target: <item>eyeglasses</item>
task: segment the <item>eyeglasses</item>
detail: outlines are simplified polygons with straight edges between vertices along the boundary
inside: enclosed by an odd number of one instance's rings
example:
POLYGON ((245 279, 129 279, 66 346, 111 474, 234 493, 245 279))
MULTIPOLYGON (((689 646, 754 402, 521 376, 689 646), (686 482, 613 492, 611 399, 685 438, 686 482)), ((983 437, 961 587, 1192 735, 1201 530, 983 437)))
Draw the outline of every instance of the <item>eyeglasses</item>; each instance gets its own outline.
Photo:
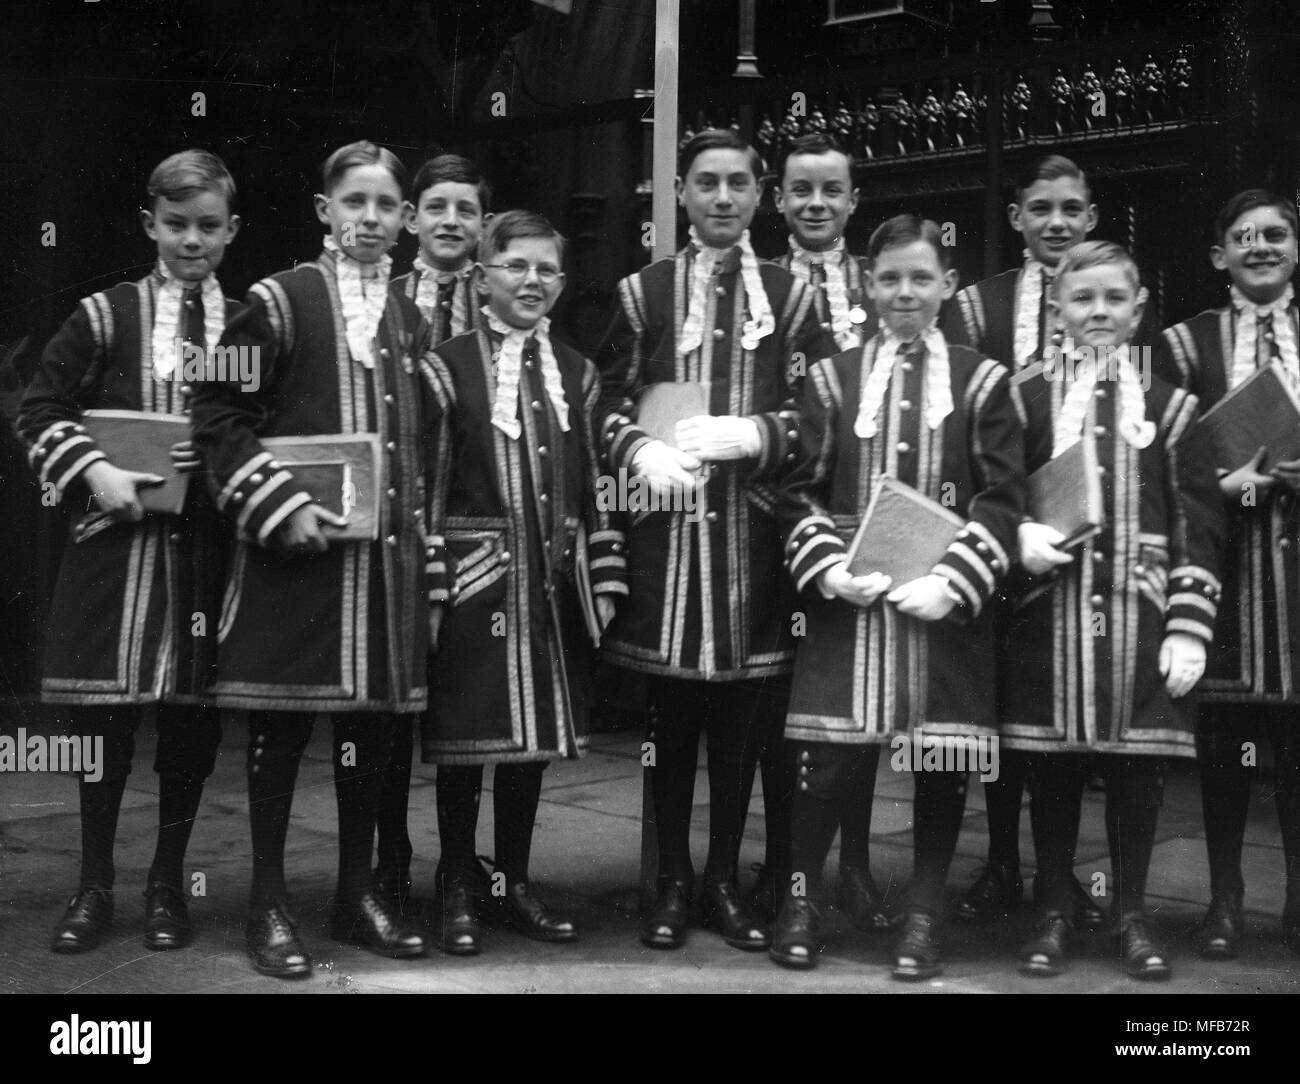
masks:
POLYGON ((531 264, 522 260, 513 260, 503 263, 480 265, 486 268, 501 269, 509 279, 523 280, 530 271, 534 271, 539 281, 544 285, 552 285, 562 276, 563 272, 551 263, 531 264))
POLYGON ((1232 232, 1231 238, 1237 246, 1244 248, 1250 248, 1260 239, 1271 245, 1280 245, 1285 243, 1291 235, 1290 227, 1285 226, 1275 226, 1260 230, 1247 225, 1232 232))

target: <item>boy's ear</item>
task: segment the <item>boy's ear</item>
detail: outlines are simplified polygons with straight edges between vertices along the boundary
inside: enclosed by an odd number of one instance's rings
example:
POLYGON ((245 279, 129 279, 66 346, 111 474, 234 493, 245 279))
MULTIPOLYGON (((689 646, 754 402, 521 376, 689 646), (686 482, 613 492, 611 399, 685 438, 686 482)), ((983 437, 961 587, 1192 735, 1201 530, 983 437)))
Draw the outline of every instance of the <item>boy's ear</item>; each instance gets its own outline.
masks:
POLYGON ((943 278, 944 287, 942 296, 944 300, 952 299, 957 289, 959 282, 959 273, 955 268, 951 268, 945 271, 943 278))
POLYGON ((1093 203, 1088 206, 1085 231, 1085 236, 1090 233, 1097 227, 1099 220, 1099 210, 1097 204, 1093 203))
POLYGON ((486 274, 481 263, 476 261, 473 265, 471 273, 471 278, 474 289, 481 296, 487 298, 489 291, 486 279, 486 274))
POLYGON ((1225 248, 1221 245, 1213 245, 1209 251, 1210 262, 1215 269, 1219 271, 1227 271, 1227 266, 1226 253, 1225 248))
POLYGON ((773 186, 773 195, 775 207, 778 212, 783 213, 785 200, 783 188, 778 184, 773 186))
POLYGON ((403 223, 406 230, 413 235, 417 234, 416 218, 417 210, 414 204, 409 201, 404 201, 402 213, 403 217, 403 223))
POLYGON ((315 210, 319 221, 323 224, 330 225, 328 211, 329 199, 325 194, 317 193, 313 198, 315 210))
POLYGON ((1012 229, 1017 233, 1022 233, 1023 219, 1019 202, 1013 202, 1007 205, 1007 209, 1008 219, 1012 229))
POLYGON ((849 201, 849 212, 850 216, 855 213, 858 206, 860 195, 860 189, 854 188, 851 193, 849 201))
POLYGON ((1149 293, 1146 287, 1140 287, 1135 301, 1131 335, 1137 331, 1141 324, 1146 305, 1149 298, 1149 293))
POLYGON ((679 206, 685 207, 684 196, 685 183, 683 177, 677 176, 674 180, 674 188, 679 206))
POLYGON ((242 225, 242 220, 238 214, 232 214, 229 219, 227 237, 227 243, 233 240, 239 231, 242 225))
POLYGON ((155 217, 152 211, 141 207, 139 214, 142 227, 148 238, 152 240, 157 240, 157 231, 155 217))

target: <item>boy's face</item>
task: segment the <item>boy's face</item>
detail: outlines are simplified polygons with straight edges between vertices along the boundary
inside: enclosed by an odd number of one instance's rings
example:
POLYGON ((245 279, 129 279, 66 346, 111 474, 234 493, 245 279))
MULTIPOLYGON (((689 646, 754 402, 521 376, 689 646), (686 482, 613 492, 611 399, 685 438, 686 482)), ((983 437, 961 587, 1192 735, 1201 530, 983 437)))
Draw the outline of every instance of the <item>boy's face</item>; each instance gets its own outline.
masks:
POLYGON ((776 208, 783 214, 790 233, 803 248, 813 251, 822 251, 831 247, 838 238, 844 236, 848 221, 858 202, 858 190, 852 187, 849 158, 836 150, 820 154, 796 154, 787 159, 781 186, 775 193, 776 208))
POLYGON ((406 216, 406 229, 418 237, 421 252, 426 261, 443 271, 459 270, 473 257, 485 221, 477 186, 461 182, 441 181, 427 188, 419 195, 417 204, 413 209, 408 205, 406 216))
POLYGON ((1277 207, 1260 206, 1246 211, 1229 226, 1223 244, 1211 248, 1211 262, 1216 269, 1228 272, 1233 282, 1246 297, 1256 304, 1268 304, 1280 297, 1295 270, 1297 259, 1297 239, 1295 231, 1277 207))
POLYGON ((517 329, 530 329, 551 310, 563 289, 564 281, 557 244, 544 236, 513 239, 504 251, 485 257, 475 271, 480 294, 486 297, 489 308, 502 321, 517 329))
POLYGON ((1048 266, 1055 266, 1068 249, 1083 241, 1096 226, 1098 218, 1097 206, 1089 202, 1089 191, 1078 178, 1059 177, 1051 180, 1039 180, 1026 189, 1020 202, 1009 205, 1008 214, 1012 227, 1022 235, 1026 246, 1033 257, 1048 266))
POLYGON ((147 236, 156 243, 158 254, 172 274, 183 283, 198 284, 219 267, 226 247, 236 234, 240 224, 238 216, 230 214, 226 199, 221 193, 208 190, 201 190, 183 201, 173 201, 161 196, 157 199, 152 210, 141 210, 141 221, 147 236))
POLYGON ((1141 320, 1144 302, 1130 281, 1124 265, 1112 262, 1069 272, 1057 285, 1057 296, 1049 300, 1052 311, 1060 318, 1075 345, 1097 348, 1119 346, 1128 342, 1141 320))
POLYGON ((958 278, 956 270, 944 271, 934 247, 926 241, 918 239, 905 245, 885 248, 876 258, 867 281, 867 293, 874 303, 881 320, 892 333, 908 343, 923 331, 937 318, 943 301, 952 297, 956 289, 958 278))
POLYGON ((318 219, 329 227, 334 240, 346 254, 365 264, 376 264, 394 244, 400 232, 405 204, 398 182, 382 164, 372 163, 350 167, 327 194, 316 194, 315 202, 318 219))
POLYGON ((763 187, 752 172, 748 155, 743 151, 727 148, 711 148, 699 154, 691 164, 685 178, 678 178, 676 187, 679 205, 683 207, 701 239, 709 246, 721 248, 736 244, 753 219, 763 187))

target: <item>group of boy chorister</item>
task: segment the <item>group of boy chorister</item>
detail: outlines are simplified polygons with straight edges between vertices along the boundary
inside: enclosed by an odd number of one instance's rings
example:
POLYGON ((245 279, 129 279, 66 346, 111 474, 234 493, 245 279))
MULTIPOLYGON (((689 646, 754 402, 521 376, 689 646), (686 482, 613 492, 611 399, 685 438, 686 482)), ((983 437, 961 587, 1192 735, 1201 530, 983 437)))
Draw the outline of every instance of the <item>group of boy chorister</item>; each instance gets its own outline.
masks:
POLYGON ((986 922, 1021 902, 1019 816, 1027 787, 1036 856, 1034 935, 1019 956, 1027 975, 1054 975, 1066 966, 1070 929, 1110 927, 1128 975, 1167 978, 1170 965, 1144 904, 1168 758, 1200 756, 1212 892, 1198 947, 1209 958, 1232 958, 1243 936, 1241 855, 1252 767, 1242 743, 1271 740, 1287 873, 1283 941, 1300 953, 1300 502, 1300 460, 1221 463, 1194 430, 1199 414, 1274 361, 1299 390, 1295 204, 1261 189, 1239 193, 1217 217, 1211 261, 1230 278, 1231 304, 1153 335, 1137 266, 1121 246, 1087 240, 1099 217, 1083 172, 1059 155, 1034 161, 1019 180, 1009 219, 1027 245, 1023 266, 958 292, 950 246, 935 222, 905 213, 880 224, 860 258, 843 241, 858 200, 848 155, 825 134, 795 139, 778 163, 776 203, 790 230, 790 251, 774 262, 758 259, 748 233, 762 194, 764 163, 734 131, 705 130, 681 149, 676 195, 691 225, 688 245, 619 283, 618 310, 593 363, 551 335, 548 316, 563 288, 564 238, 539 214, 489 211, 489 186, 466 158, 442 154, 409 178, 392 152, 362 141, 330 154, 313 204, 327 235, 318 258, 255 283, 242 306, 224 297, 215 273, 238 228, 234 181, 216 155, 186 150, 154 169, 140 219, 158 254, 150 276, 86 298, 49 344, 19 414, 34 469, 75 513, 48 621, 43 698, 65 708, 69 731, 106 739, 103 780, 81 779, 81 881, 54 933, 54 952, 92 950, 112 927, 116 824, 144 705, 158 704, 159 837, 145 890, 145 944, 169 950, 192 940, 182 873, 185 849, 219 742, 219 708, 245 708, 253 869, 246 946, 255 969, 282 978, 311 973, 284 877, 285 840, 300 761, 318 712, 330 715, 340 843, 331 935, 396 959, 423 955, 426 938, 405 918, 412 882, 407 807, 417 728, 423 762, 437 764, 439 947, 451 954, 477 954, 489 919, 546 942, 575 941, 574 923, 545 906, 528 874, 545 763, 585 750, 593 625, 605 660, 645 675, 659 870, 640 936, 648 947, 680 948, 694 913, 733 946, 809 969, 822 948, 823 870, 836 831, 842 840, 835 902, 861 930, 894 931, 892 976, 913 981, 940 973, 944 890, 967 799, 965 771, 915 773, 913 878, 893 901, 872 880, 869 841, 880 748, 893 739, 996 743, 1001 778, 986 785, 990 841, 987 869, 955 905, 958 919, 986 922), (933 568, 902 583, 849 558, 849 540, 885 477, 948 507, 962 524, 933 568), (376 538, 356 537, 278 457, 286 439, 377 437, 376 538), (84 422, 90 409, 189 415, 192 436, 170 448, 174 471, 193 476, 180 515, 145 514, 140 496, 163 478, 111 461, 84 422), (1077 545, 1032 516, 1026 477, 1083 442, 1100 481, 1105 527, 1077 545), (1102 899, 1073 874, 1083 789, 1101 777, 1114 883, 1102 899), (706 407, 657 435, 638 421, 648 388, 702 385, 706 407), (746 893, 736 866, 753 781, 762 766, 767 856, 746 893), (710 787, 709 848, 699 885, 688 845, 700 734, 705 734, 710 787), (257 381, 180 369, 181 345, 242 350, 257 360, 257 381), (627 472, 675 511, 612 510, 596 500, 599 478, 627 472), (490 875, 475 856, 483 767, 494 765, 494 851, 490 875), (393 279, 389 252, 405 228, 419 240, 413 271, 393 279))

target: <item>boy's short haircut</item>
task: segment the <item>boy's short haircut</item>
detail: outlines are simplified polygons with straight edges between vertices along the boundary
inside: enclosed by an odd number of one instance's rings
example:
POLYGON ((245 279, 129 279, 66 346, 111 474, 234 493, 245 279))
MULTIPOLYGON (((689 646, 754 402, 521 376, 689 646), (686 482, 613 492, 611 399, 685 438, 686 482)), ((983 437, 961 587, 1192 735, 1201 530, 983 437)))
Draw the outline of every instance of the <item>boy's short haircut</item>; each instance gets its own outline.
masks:
POLYGON ((1218 212, 1214 225, 1214 244, 1222 246, 1226 243, 1228 231, 1236 220, 1244 214, 1258 207, 1275 207, 1290 226, 1293 233, 1300 235, 1295 202, 1271 190, 1260 188, 1253 188, 1236 193, 1218 212))
POLYGON ((1111 241, 1084 241, 1068 249, 1058 264, 1054 282, 1054 294, 1059 298, 1065 277, 1070 273, 1108 264, 1118 264, 1122 266, 1135 294, 1141 290, 1140 272, 1135 260, 1123 246, 1111 241))
POLYGON ((812 132, 791 140, 779 156, 775 175, 778 186, 784 182, 786 164, 791 157, 802 155, 821 155, 827 153, 840 153, 848 159, 850 182, 852 182, 852 157, 835 137, 826 132, 812 132))
POLYGON ((363 140, 340 147, 328 156, 322 166, 323 194, 328 195, 341 180, 348 170, 355 167, 378 164, 385 168, 397 182, 404 196, 409 187, 409 176, 402 162, 390 151, 369 141, 363 140))
POLYGON ((175 202, 183 201, 202 191, 214 192, 224 198, 229 209, 233 207, 236 185, 224 162, 213 153, 200 149, 190 149, 170 156, 155 166, 147 182, 147 208, 152 211, 160 198, 175 202))
POLYGON ((912 213, 904 213, 890 218, 877 227, 868 241, 867 254, 869 263, 872 267, 881 253, 886 249, 906 246, 917 241, 924 241, 933 248, 941 268, 946 272, 952 268, 951 254, 948 247, 942 243, 942 230, 936 222, 912 213))
POLYGON ((488 221, 479 245, 480 259, 497 255, 505 251, 513 241, 526 238, 541 238, 552 240, 556 245, 558 261, 563 264, 566 241, 562 234, 541 214, 525 210, 510 210, 497 215, 488 221))
POLYGON ((694 136, 680 149, 677 176, 684 181, 693 163, 698 156, 708 150, 717 149, 738 150, 747 155, 751 171, 757 181, 761 181, 765 171, 765 165, 759 153, 734 129, 705 129, 694 136))
POLYGON ((1064 177, 1078 180, 1091 198, 1091 190, 1084 171, 1072 160, 1062 155, 1050 154, 1029 161, 1019 172, 1016 179, 1016 195, 1017 203, 1023 203, 1025 191, 1038 181, 1051 181, 1064 177))
POLYGON ((486 215, 490 210, 491 188, 476 165, 469 159, 457 154, 444 153, 426 160, 417 171, 411 187, 411 200, 418 206, 422 193, 437 184, 446 182, 470 185, 477 188, 481 212, 486 215))

